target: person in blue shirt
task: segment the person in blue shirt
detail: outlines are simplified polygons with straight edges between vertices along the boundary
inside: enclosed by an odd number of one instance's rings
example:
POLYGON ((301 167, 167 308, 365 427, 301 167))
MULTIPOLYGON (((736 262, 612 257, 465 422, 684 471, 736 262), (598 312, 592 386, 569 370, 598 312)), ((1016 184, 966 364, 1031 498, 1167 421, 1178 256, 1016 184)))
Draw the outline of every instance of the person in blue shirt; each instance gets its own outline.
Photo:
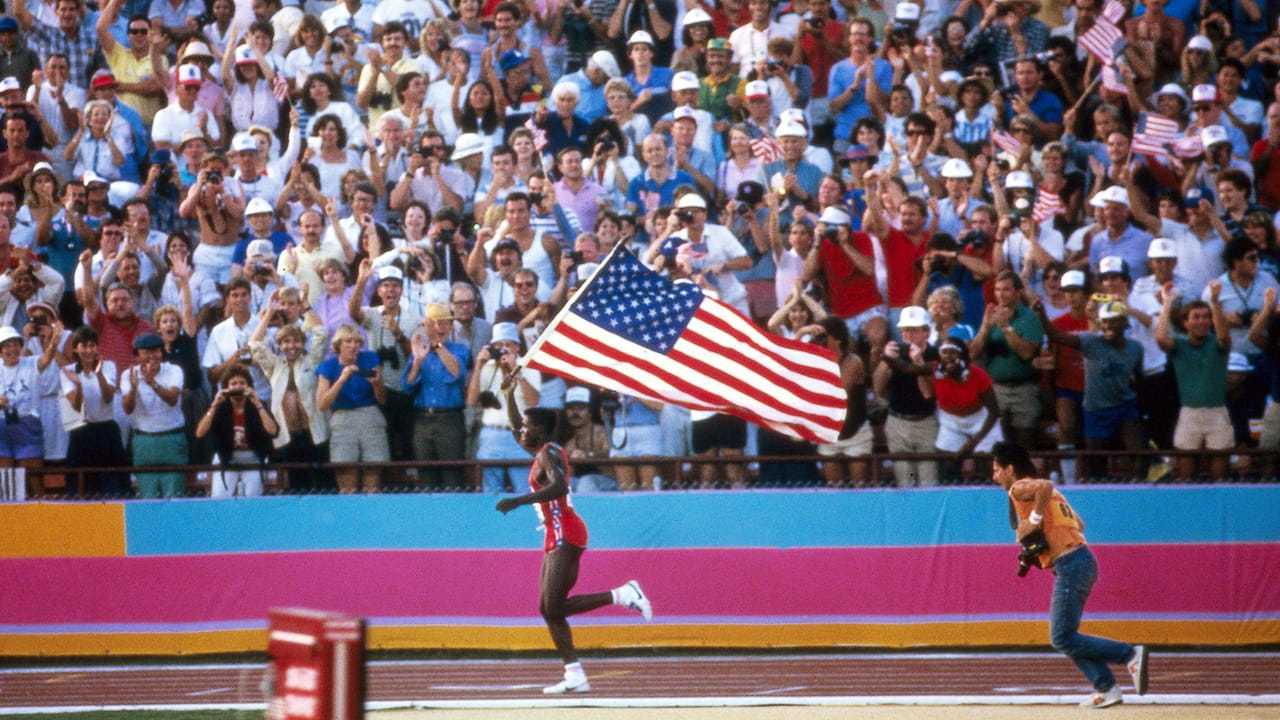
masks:
POLYGON ((1043 69, 1038 59, 1026 58, 1016 61, 1014 69, 1015 87, 1004 92, 1003 114, 1006 128, 1014 117, 1025 117, 1032 120, 1036 148, 1042 147, 1045 142, 1058 140, 1063 133, 1064 106, 1061 98, 1045 89, 1043 85, 1043 69))
POLYGON ((774 176, 781 177, 781 189, 785 192, 784 203, 780 208, 781 230, 786 232, 796 206, 815 207, 818 188, 825 174, 815 165, 803 159, 808 146, 807 133, 802 125, 792 122, 784 122, 776 129, 776 135, 783 151, 783 158, 765 166, 765 176, 773 189, 778 189, 774 176))
MULTIPOLYGON (((376 352, 363 349, 364 339, 359 326, 353 323, 343 323, 335 331, 330 344, 335 354, 321 362, 317 370, 317 410, 332 413, 330 420, 330 460, 335 463, 387 462, 390 458, 385 417, 378 407, 387 400, 387 389, 378 370, 381 362, 376 352)), ((361 468, 345 468, 336 471, 339 493, 356 493, 360 488, 361 468)), ((374 470, 364 476, 364 489, 376 493, 381 485, 380 473, 374 470)))
POLYGON ((609 79, 620 77, 620 72, 617 62, 608 51, 600 50, 592 55, 584 68, 566 76, 562 79, 576 84, 580 91, 577 113, 589 123, 593 122, 609 114, 605 98, 604 88, 609 79))
POLYGON ((632 104, 632 110, 648 117, 651 123, 655 123, 664 115, 672 110, 674 106, 671 91, 671 84, 674 74, 670 68, 654 64, 654 40, 648 31, 638 30, 631 35, 627 43, 628 55, 632 62, 634 70, 625 77, 636 96, 632 104))
MULTIPOLYGON (((411 397, 416 418, 412 438, 414 460, 423 461, 462 460, 466 455, 466 429, 463 412, 468 367, 472 359, 467 344, 448 340, 453 331, 453 318, 448 306, 442 303, 429 303, 426 308, 422 329, 413 335, 411 342, 413 360, 404 368, 403 389, 411 397)), ((428 491, 461 491, 463 487, 463 470, 461 466, 442 467, 428 466, 418 468, 419 482, 428 491)))
POLYGON ((669 206, 674 202, 674 190, 682 184, 696 185, 695 180, 688 174, 673 167, 668 157, 668 145, 665 137, 659 134, 651 134, 643 139, 641 146, 641 155, 648 167, 640 176, 630 179, 627 191, 626 201, 631 210, 640 215, 646 215, 663 206, 669 206))
POLYGON ((843 154, 853 140, 852 135, 854 124, 859 118, 870 115, 872 111, 867 99, 867 84, 868 76, 879 85, 882 92, 887 94, 892 86, 893 68, 887 60, 872 56, 874 44, 874 27, 867 18, 855 17, 849 21, 847 35, 850 48, 849 57, 836 63, 830 70, 828 88, 829 109, 836 119, 833 150, 836 154, 843 154))

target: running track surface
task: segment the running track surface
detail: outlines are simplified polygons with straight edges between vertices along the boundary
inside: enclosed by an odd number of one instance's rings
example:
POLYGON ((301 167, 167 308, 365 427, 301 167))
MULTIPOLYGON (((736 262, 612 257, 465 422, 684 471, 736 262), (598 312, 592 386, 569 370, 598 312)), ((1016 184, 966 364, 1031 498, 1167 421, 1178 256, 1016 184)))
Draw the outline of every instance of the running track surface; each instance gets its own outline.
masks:
MULTIPOLYGON (((733 704, 781 704, 843 699, 851 704, 916 702, 954 704, 979 703, 1030 703, 1086 694, 1087 685, 1068 659, 1051 653, 967 654, 891 654, 638 657, 583 659, 592 683, 591 694, 571 696, 589 703, 691 705, 706 704, 707 699, 731 699, 733 704)), ((193 706, 230 707, 263 703, 261 663, 146 666, 0 667, 0 714, 40 708, 64 708, 193 706)), ((541 687, 559 680, 560 664, 553 659, 374 660, 368 666, 367 699, 369 708, 402 706, 507 706, 544 701, 541 687)), ((1150 662, 1151 686, 1147 701, 1280 703, 1280 653, 1164 653, 1155 651, 1150 662)), ((1129 701, 1138 701, 1121 666, 1116 673, 1129 701)))

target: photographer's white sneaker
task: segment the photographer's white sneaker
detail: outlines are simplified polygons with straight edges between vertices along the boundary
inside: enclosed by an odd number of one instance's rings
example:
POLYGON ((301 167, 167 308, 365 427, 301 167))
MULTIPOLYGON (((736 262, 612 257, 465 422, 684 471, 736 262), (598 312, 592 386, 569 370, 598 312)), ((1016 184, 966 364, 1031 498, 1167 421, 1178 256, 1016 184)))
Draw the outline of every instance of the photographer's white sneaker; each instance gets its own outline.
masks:
POLYGON ((1117 684, 1104 693, 1100 692, 1093 693, 1091 697, 1080 703, 1081 707, 1100 709, 1111 707, 1123 703, 1123 699, 1122 692, 1117 684))
POLYGON ((1134 649, 1134 656, 1127 664, 1127 669, 1133 679, 1135 690, 1139 695, 1146 695, 1149 677, 1148 666, 1149 650, 1143 645, 1136 645, 1134 649))
POLYGON ((555 685, 549 686, 543 689, 544 694, 588 693, 591 688, 585 673, 581 671, 575 672, 566 671, 564 679, 555 685))

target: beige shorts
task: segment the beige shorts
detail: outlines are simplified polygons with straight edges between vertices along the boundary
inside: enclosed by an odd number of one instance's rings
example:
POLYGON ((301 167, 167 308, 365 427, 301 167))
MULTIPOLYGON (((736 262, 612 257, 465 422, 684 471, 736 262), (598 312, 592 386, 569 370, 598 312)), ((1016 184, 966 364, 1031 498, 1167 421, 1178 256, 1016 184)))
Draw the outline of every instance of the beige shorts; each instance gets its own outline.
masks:
POLYGON ((1272 403, 1267 408, 1264 415, 1262 425, 1263 427, 1259 443, 1260 447, 1280 447, 1280 403, 1272 403))
POLYGON ((1198 450, 1202 449, 1219 450, 1228 449, 1234 446, 1234 432, 1228 412, 1225 407, 1207 408, 1194 408, 1184 407, 1180 410, 1174 433, 1173 443, 1175 448, 1181 450, 1198 450))
POLYGON ((829 444, 820 444, 816 447, 819 456, 828 457, 844 456, 849 457, 864 457, 871 454, 873 434, 870 422, 864 422, 857 432, 849 438, 829 444))
POLYGON ((1020 384, 992 384, 1002 419, 1007 421, 1012 429, 1038 429, 1041 413, 1041 403, 1039 389, 1035 382, 1025 382, 1020 384))

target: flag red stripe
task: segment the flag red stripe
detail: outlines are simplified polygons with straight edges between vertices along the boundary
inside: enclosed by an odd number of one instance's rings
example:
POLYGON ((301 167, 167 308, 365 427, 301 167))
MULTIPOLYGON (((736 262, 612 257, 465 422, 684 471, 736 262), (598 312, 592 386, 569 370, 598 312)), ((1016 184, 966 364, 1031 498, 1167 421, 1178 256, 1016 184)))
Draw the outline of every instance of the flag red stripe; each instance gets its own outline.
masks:
MULTIPOLYGON (((824 394, 795 389, 795 383, 780 383, 775 387, 755 387, 742 381, 741 375, 731 371, 735 368, 741 373, 772 375, 753 363, 749 366, 731 359, 719 344, 705 345, 687 331, 680 341, 665 357, 682 368, 691 371, 691 376, 732 388, 762 405, 780 407, 779 391, 795 392, 797 404, 787 399, 792 405, 807 403, 814 409, 823 408, 844 410, 845 405, 844 392, 837 378, 835 388, 840 390, 838 398, 834 393, 824 394), (695 354, 689 350, 700 351, 695 354)), ((619 349, 617 343, 598 340, 590 334, 582 333, 577 339, 580 344, 590 347, 604 355, 641 366, 643 360, 619 349)), ((684 377, 673 375, 665 368, 661 368, 661 374, 672 376, 669 382, 674 386, 683 385, 689 395, 703 398, 710 406, 720 407, 724 404, 700 382, 687 383, 684 377)), ((820 418, 801 407, 787 407, 789 412, 816 419, 820 418)), ((645 368, 655 371, 660 370, 657 363, 646 363, 645 368)), ((578 333, 579 328, 571 327, 569 331, 578 333)))
MULTIPOLYGON (((634 368, 659 380, 681 395, 679 404, 697 408, 730 412, 757 423, 790 428, 793 433, 814 441, 831 442, 838 432, 843 420, 843 398, 838 404, 833 401, 802 409, 797 403, 779 404, 779 398, 764 388, 754 392, 733 381, 732 372, 716 373, 731 378, 727 385, 741 392, 744 397, 783 418, 794 418, 797 422, 787 422, 735 404, 707 387, 721 384, 715 377, 698 374, 698 368, 708 364, 700 361, 693 367, 680 366, 688 355, 681 350, 664 356, 648 353, 654 360, 629 352, 615 336, 600 334, 594 325, 571 314, 542 345, 540 351, 572 368, 580 368, 583 364, 581 347, 597 353, 613 364, 591 363, 590 371, 629 393, 664 401, 673 401, 672 397, 662 397, 661 388, 648 387, 630 368, 634 368), (830 412, 821 416, 808 410, 820 410, 824 405, 830 412), (828 431, 820 436, 819 429, 828 431)), ((559 374, 564 370, 553 365, 543 365, 536 354, 530 357, 530 366, 559 374)), ((717 354, 720 360, 728 359, 727 355, 717 354)), ((843 388, 833 388, 843 394, 843 388)))
MULTIPOLYGON (((766 357, 782 366, 780 369, 794 376, 808 377, 823 382, 839 382, 838 373, 825 372, 814 363, 820 359, 836 362, 835 356, 827 348, 771 335, 766 335, 735 310, 717 300, 707 298, 703 304, 703 309, 709 311, 698 316, 699 320, 725 333, 741 344, 759 351, 766 357)), ((710 347, 719 343, 708 337, 701 343, 710 347)), ((777 381, 782 384, 791 382, 786 376, 780 376, 777 381)), ((694 332, 692 324, 688 332, 694 332)))
MULTIPOLYGON (((812 442, 834 442, 841 424, 822 417, 820 422, 787 422, 771 418, 767 419, 758 413, 739 406, 731 406, 709 394, 697 392, 705 401, 691 401, 686 395, 677 399, 679 405, 693 409, 726 412, 760 425, 765 425, 812 442)), ((633 358, 623 358, 621 364, 614 366, 594 365, 580 379, 599 386, 618 390, 637 396, 664 402, 673 402, 673 398, 667 397, 635 383, 630 367, 646 368, 646 364, 633 362, 633 358)), ((529 366, 538 370, 561 375, 580 370, 581 363, 575 352, 547 341, 538 354, 560 362, 548 364, 535 359, 529 360, 529 366)), ((653 366, 651 372, 665 380, 684 385, 677 376, 653 366)), ((604 345, 597 349, 608 350, 610 346, 604 345)), ((697 386, 693 383, 694 393, 697 386)))

